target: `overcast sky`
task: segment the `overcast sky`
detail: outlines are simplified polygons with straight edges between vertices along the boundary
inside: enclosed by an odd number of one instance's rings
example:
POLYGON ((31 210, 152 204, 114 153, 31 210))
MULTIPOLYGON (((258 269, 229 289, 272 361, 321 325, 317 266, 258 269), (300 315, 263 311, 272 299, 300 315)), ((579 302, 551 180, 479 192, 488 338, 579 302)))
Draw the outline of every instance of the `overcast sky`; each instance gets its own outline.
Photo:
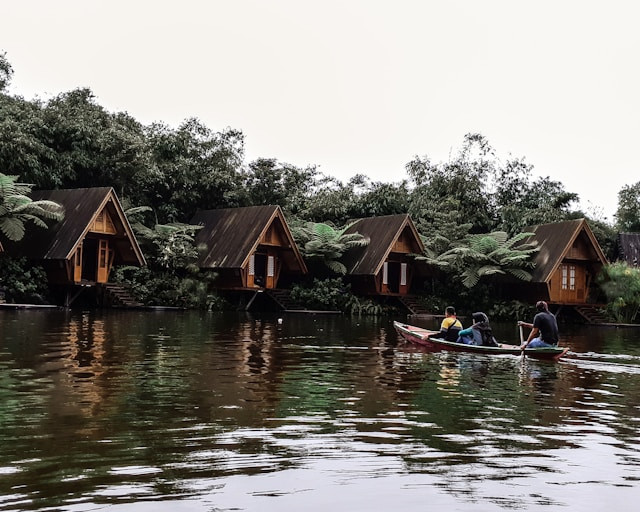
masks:
POLYGON ((537 174, 561 181, 567 190, 581 195, 583 209, 612 219, 621 187, 640 181, 640 1, 540 0, 388 0, 182 0, 178 1, 146 0, 4 0, 0 8, 0 46, 15 70, 9 93, 45 99, 79 87, 90 87, 100 104, 111 111, 126 111, 145 124, 159 121, 175 126, 188 117, 197 117, 214 131, 230 127, 244 131, 247 161, 267 156, 298 166, 317 165, 320 171, 343 180, 362 172, 375 181, 394 182, 405 178, 404 165, 416 155, 429 156, 433 162, 445 161, 461 145, 465 132, 479 132, 486 136, 501 158, 525 157, 537 174))

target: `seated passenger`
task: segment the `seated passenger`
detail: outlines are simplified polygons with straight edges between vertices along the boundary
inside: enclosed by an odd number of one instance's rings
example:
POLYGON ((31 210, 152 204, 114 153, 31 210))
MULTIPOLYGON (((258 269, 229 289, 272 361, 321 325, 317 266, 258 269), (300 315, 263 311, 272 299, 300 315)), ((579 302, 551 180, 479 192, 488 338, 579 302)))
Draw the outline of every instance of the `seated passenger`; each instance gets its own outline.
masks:
POLYGON ((482 312, 475 312, 472 316, 474 323, 471 327, 461 330, 456 341, 460 343, 481 346, 489 346, 498 347, 499 345, 493 336, 487 315, 482 312))
POLYGON ((455 308, 451 306, 447 306, 445 310, 445 317, 441 323, 440 332, 429 335, 429 338, 436 338, 454 342, 456 341, 462 328, 461 322, 457 319, 456 315, 455 308))

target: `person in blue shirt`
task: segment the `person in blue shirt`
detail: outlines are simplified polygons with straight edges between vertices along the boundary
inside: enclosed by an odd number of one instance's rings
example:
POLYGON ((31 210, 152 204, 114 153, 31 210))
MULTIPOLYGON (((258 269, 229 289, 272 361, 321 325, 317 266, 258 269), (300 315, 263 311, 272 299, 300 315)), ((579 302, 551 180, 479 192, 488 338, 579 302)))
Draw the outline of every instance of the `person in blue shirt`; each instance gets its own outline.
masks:
POLYGON ((466 329, 461 330, 456 341, 459 343, 482 346, 499 346, 492 333, 488 318, 486 314, 482 312, 477 312, 472 314, 473 325, 466 329))

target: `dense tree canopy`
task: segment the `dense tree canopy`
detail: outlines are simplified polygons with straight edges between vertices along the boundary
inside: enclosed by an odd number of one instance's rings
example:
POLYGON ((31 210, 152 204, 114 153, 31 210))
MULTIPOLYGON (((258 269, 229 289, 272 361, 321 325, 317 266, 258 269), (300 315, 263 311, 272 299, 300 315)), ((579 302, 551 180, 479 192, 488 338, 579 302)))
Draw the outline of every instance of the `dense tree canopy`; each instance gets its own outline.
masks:
POLYGON ((623 232, 640 232, 640 181, 634 184, 626 186, 618 193, 618 208, 616 214, 619 229, 623 232))
MULTIPOLYGON (((411 214, 425 245, 427 262, 462 281, 462 259, 450 256, 464 253, 469 261, 471 245, 479 240, 476 235, 503 232, 507 240, 517 239, 528 226, 586 216, 573 207, 579 196, 566 190, 562 184, 547 177, 535 177, 533 166, 518 157, 501 162, 486 138, 479 134, 466 134, 460 147, 447 162, 435 163, 427 156, 416 156, 406 164, 408 179, 397 182, 373 182, 361 173, 344 182, 318 172, 314 166, 302 168, 267 157, 245 162, 243 132, 230 128, 214 132, 197 119, 188 119, 176 128, 160 123, 145 126, 125 112, 111 113, 98 104, 91 90, 82 88, 60 94, 49 100, 28 100, 6 92, 14 72, 4 53, 0 53, 0 171, 38 189, 112 186, 129 207, 149 207, 154 214, 147 217, 149 227, 187 224, 198 209, 274 204, 281 205, 290 224, 343 226, 358 218, 405 213, 411 214)), ((640 231, 640 183, 626 187, 619 193, 618 227, 625 231, 640 231)), ((602 222, 591 222, 599 242, 610 255, 615 242, 615 228, 602 222)), ((508 272, 514 260, 492 259, 490 273, 508 272)), ((474 283, 486 269, 478 266, 465 282, 474 283)), ((322 254, 327 248, 313 246, 315 253, 322 254)), ((484 259, 475 252, 477 264, 484 259)))

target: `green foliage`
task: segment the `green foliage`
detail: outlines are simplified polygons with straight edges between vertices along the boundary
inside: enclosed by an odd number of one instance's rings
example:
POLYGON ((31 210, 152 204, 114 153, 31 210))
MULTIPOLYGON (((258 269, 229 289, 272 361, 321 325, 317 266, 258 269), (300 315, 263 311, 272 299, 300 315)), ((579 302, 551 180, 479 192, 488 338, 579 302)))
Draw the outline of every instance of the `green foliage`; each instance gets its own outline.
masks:
POLYGON ((509 274, 518 279, 527 281, 531 279, 531 275, 526 269, 533 267, 531 259, 533 254, 539 250, 535 245, 521 242, 525 239, 533 235, 533 233, 521 233, 509 239, 507 232, 494 232, 486 234, 472 235, 468 236, 468 246, 455 248, 450 252, 459 258, 462 273, 463 285, 468 288, 474 287, 482 277, 498 274, 509 274))
POLYGON ((312 310, 325 310, 344 311, 351 295, 349 286, 344 283, 341 278, 334 278, 332 279, 314 279, 311 286, 298 285, 294 285, 291 292, 291 298, 297 302, 312 310))
POLYGON ((352 296, 348 302, 346 311, 352 315, 357 316, 381 316, 387 313, 387 309, 381 304, 370 299, 360 298, 356 296, 352 296))
POLYGON ((313 167, 301 169, 291 165, 279 163, 276 159, 260 158, 250 163, 246 172, 242 173, 242 184, 241 188, 244 194, 243 203, 250 205, 279 205, 286 213, 295 214, 306 209, 317 180, 317 170, 313 167))
POLYGON ((7 176, 0 173, 0 232, 10 240, 15 241, 21 240, 25 233, 25 224, 30 222, 41 228, 48 228, 45 219, 58 220, 63 219, 63 207, 57 203, 45 200, 33 201, 28 196, 32 189, 31 185, 17 182, 18 176, 7 176))
POLYGON ((244 140, 241 131, 229 129, 222 132, 214 132, 195 119, 188 119, 175 130, 163 124, 154 124, 144 130, 147 155, 149 166, 140 173, 136 196, 140 198, 139 203, 151 205, 156 210, 160 223, 188 222, 198 209, 208 209, 238 206, 242 198, 241 176, 240 171, 244 150, 244 140))
POLYGON ((328 224, 309 222, 303 225, 292 226, 291 232, 304 258, 309 260, 322 262, 332 273, 343 275, 348 271, 345 266, 339 259, 352 248, 366 246, 370 240, 358 233, 345 233, 354 223, 346 225, 339 230, 328 224))
POLYGON ((535 310, 533 306, 529 303, 522 302, 517 300, 510 301, 495 301, 488 310, 489 317, 493 320, 509 321, 512 320, 526 320, 533 317, 535 310))
POLYGON ((571 204, 579 199, 577 194, 565 191, 561 183, 552 180, 548 177, 533 179, 533 167, 522 160, 515 159, 507 162, 505 166, 497 169, 495 180, 496 186, 494 196, 496 211, 499 217, 499 229, 514 234, 535 225, 561 221, 571 218, 571 204))
POLYGON ((7 88, 11 81, 13 74, 13 69, 10 63, 6 58, 6 52, 0 52, 0 93, 7 88))
POLYGON ((415 186, 412 192, 410 212, 417 219, 429 219, 434 210, 440 210, 439 205, 449 200, 448 210, 454 213, 455 218, 460 224, 471 223, 471 232, 485 232, 491 229, 495 223, 492 215, 491 200, 488 184, 495 171, 496 161, 492 151, 485 138, 477 134, 467 134, 459 152, 451 161, 441 164, 434 164, 426 157, 416 157, 405 167, 415 186))
POLYGON ((14 258, 5 253, 0 252, 0 291, 3 292, 5 301, 12 303, 34 303, 39 304, 47 302, 47 279, 46 274, 41 267, 29 265, 25 258, 14 258))
POLYGON ((618 194, 618 207, 615 216, 617 220, 617 227, 620 232, 640 232, 640 182, 634 183, 636 184, 624 186, 618 194))
POLYGON ((354 176, 345 184, 334 178, 324 177, 316 179, 309 191, 311 196, 303 209, 299 209, 298 214, 301 218, 312 221, 323 221, 338 225, 343 225, 354 219, 403 213, 407 212, 409 207, 409 192, 406 182, 402 182, 395 184, 389 183, 371 182, 366 176, 358 174, 354 176))
POLYGON ((598 277, 598 281, 607 298, 607 311, 617 322, 624 323, 631 323, 636 320, 640 306, 640 269, 628 265, 622 262, 605 265, 598 277))
MULTIPOLYGON (((135 223, 132 227, 139 238, 147 256, 149 267, 178 272, 195 273, 199 271, 197 264, 199 250, 195 242, 195 233, 202 227, 178 223, 170 224, 156 224, 153 228, 149 228, 140 223, 135 223)), ((145 209, 141 208, 131 212, 140 213, 145 209)))
POLYGON ((209 290, 216 275, 207 273, 182 277, 168 271, 154 271, 146 267, 135 267, 125 266, 114 269, 112 276, 114 282, 125 284, 136 299, 146 305, 155 306, 168 306, 219 311, 225 309, 227 306, 226 301, 209 290))

